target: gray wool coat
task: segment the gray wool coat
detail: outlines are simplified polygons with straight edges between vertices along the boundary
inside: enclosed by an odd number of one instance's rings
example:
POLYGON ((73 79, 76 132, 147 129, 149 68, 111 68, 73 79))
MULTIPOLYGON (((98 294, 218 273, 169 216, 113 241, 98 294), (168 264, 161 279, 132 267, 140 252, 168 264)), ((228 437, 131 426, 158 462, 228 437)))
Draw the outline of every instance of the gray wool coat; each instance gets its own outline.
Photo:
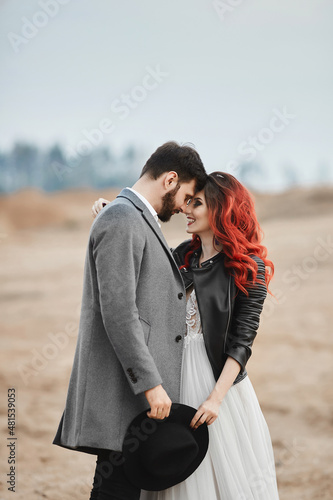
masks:
POLYGON ((115 200, 99 213, 91 228, 85 263, 82 304, 77 344, 65 407, 53 444, 75 450, 96 454, 99 449, 121 450, 125 432, 131 420, 140 412, 150 407, 143 392, 161 383, 173 402, 179 402, 183 339, 186 332, 186 296, 182 278, 158 224, 144 203, 130 190, 124 189, 115 200))

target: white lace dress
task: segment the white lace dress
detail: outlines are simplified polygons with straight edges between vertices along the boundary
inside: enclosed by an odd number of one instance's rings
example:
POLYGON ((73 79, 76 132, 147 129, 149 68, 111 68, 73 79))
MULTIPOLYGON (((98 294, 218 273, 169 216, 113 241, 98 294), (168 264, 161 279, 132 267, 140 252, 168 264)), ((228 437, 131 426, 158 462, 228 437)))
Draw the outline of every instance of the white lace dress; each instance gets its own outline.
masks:
MULTIPOLYGON (((220 407, 218 418, 209 427, 209 446, 206 456, 196 471, 183 482, 160 492, 149 492, 142 490, 140 500, 275 500, 279 498, 276 481, 274 458, 270 434, 250 380, 247 375, 242 381, 232 386, 227 393, 220 407)), ((181 381, 180 402, 198 408, 208 397, 216 383, 206 352, 195 293, 194 289, 188 298, 186 319, 187 325, 187 334, 184 340, 181 381)))

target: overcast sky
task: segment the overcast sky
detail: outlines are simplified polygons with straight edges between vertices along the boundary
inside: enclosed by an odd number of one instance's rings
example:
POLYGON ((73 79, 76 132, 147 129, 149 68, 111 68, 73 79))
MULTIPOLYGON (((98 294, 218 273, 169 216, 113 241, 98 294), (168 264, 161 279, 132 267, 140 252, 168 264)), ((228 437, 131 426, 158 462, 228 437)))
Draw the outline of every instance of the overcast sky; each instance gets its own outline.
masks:
POLYGON ((283 184, 283 170, 291 166, 303 173, 304 182, 311 182, 319 165, 333 166, 332 138, 333 100, 332 96, 333 82, 333 2, 329 0, 230 0, 215 2, 208 0, 131 1, 127 0, 0 0, 1 63, 1 120, 0 149, 7 149, 18 139, 32 141, 44 148, 59 140, 69 153, 84 147, 83 141, 100 142, 119 152, 128 144, 135 144, 148 156, 157 146, 169 139, 194 143, 208 171, 219 170, 237 171, 237 166, 242 159, 258 161, 266 173, 268 187, 276 188, 283 184), (90 133, 99 127, 101 132, 90 133))

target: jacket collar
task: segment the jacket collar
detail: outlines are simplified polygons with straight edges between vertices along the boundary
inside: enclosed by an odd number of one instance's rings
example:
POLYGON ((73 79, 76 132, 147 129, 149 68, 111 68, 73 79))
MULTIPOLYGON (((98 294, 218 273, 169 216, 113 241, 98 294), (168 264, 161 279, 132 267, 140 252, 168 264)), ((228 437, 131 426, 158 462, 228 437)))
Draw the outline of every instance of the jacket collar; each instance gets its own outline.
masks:
POLYGON ((205 284, 209 279, 213 284, 218 269, 221 264, 216 264, 219 262, 223 264, 223 254, 219 254, 208 260, 202 263, 201 267, 199 267, 199 259, 200 253, 198 253, 198 256, 193 256, 190 263, 190 268, 182 268, 181 271, 186 291, 192 284, 193 286, 194 281, 201 280, 203 277, 205 284))
MULTIPOLYGON (((126 198, 131 201, 134 206, 142 212, 146 211, 147 209, 149 213, 148 207, 145 204, 134 192, 127 188, 123 188, 117 197, 118 198, 126 198)), ((155 220, 153 217, 152 215, 152 219, 155 220)))
MULTIPOLYGON (((225 253, 221 252, 203 262, 199 268, 199 260, 202 250, 201 246, 190 256, 190 269, 194 269, 200 271, 203 269, 210 269, 216 262, 225 257, 225 253)), ((189 252, 192 240, 190 239, 180 244, 173 252, 174 257, 178 265, 180 266, 184 265, 185 255, 189 252)), ((188 272, 189 269, 182 268, 184 272, 188 272)))
POLYGON ((209 259, 201 263, 201 267, 199 267, 199 260, 202 250, 200 245, 199 249, 196 250, 192 256, 191 261, 190 263, 192 268, 198 270, 205 269, 209 269, 218 261, 222 258, 224 257, 224 253, 221 252, 217 254, 209 259))
POLYGON ((158 215, 155 209, 154 208, 146 198, 138 192, 134 190, 132 189, 134 188, 125 188, 127 189, 133 193, 147 206, 149 210, 152 214, 154 218, 158 223, 158 224, 160 228, 160 225, 158 221, 158 215))

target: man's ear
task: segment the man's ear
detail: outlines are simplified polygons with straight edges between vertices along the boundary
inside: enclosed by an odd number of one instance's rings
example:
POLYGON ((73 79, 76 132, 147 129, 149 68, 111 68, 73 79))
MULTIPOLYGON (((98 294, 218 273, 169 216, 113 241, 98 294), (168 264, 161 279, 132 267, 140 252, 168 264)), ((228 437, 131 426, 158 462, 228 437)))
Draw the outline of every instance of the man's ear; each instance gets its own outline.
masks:
POLYGON ((169 191, 173 189, 177 186, 179 178, 178 174, 174 171, 169 171, 165 176, 163 182, 164 189, 167 191, 169 191))

